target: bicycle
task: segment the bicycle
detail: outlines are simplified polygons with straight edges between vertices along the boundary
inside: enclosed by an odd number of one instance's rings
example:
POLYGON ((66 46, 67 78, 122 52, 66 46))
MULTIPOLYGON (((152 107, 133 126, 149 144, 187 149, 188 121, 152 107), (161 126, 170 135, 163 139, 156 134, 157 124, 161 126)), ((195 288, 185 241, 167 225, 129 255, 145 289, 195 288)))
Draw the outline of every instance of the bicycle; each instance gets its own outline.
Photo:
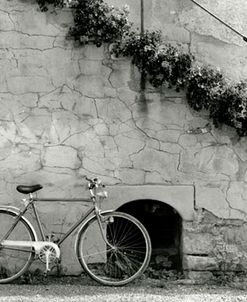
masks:
POLYGON ((37 198, 37 192, 43 188, 40 184, 30 186, 22 185, 17 186, 17 191, 29 197, 22 199, 25 208, 21 209, 10 206, 0 206, 0 283, 9 283, 23 275, 27 271, 34 260, 38 259, 46 265, 45 274, 61 262, 60 245, 77 229, 79 229, 75 240, 75 249, 76 255, 83 269, 91 278, 104 285, 118 286, 127 284, 141 275, 147 267, 149 263, 151 255, 151 243, 148 233, 143 225, 135 218, 128 214, 111 210, 101 211, 101 204, 107 196, 104 186, 98 178, 90 179, 86 177, 90 194, 90 198, 74 199, 37 198), (92 201, 93 205, 86 213, 82 213, 81 218, 72 225, 60 239, 55 240, 53 234, 45 235, 41 222, 39 214, 34 203, 44 201, 92 201), (34 227, 24 215, 30 207, 32 211, 40 234, 41 240, 39 240, 34 227))

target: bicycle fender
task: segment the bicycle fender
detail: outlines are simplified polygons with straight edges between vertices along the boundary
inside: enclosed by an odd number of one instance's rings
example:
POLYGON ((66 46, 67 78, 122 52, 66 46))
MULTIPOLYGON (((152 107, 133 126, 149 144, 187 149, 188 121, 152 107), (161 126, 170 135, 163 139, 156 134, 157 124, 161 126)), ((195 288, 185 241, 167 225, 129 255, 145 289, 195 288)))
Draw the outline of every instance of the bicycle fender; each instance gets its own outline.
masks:
MULTIPOLYGON (((20 213, 20 209, 16 207, 12 206, 3 206, 5 207, 0 207, 0 210, 4 210, 8 212, 12 213, 16 215, 19 215, 20 213)), ((35 241, 38 241, 38 238, 35 230, 31 223, 26 217, 22 216, 22 218, 27 224, 30 228, 34 235, 35 239, 35 241)))
MULTIPOLYGON (((84 222, 83 223, 79 229, 76 236, 74 248, 75 250, 75 255, 76 253, 76 248, 78 243, 79 235, 81 231, 85 225, 96 217, 95 213, 94 215, 90 217, 84 222)), ((107 211, 102 211, 101 214, 105 214, 115 212, 115 210, 105 210, 107 211)))
POLYGON ((18 214, 20 213, 20 209, 16 207, 12 206, 5 205, 7 206, 3 205, 5 206, 1 206, 0 209, 7 210, 12 210, 13 213, 18 214))

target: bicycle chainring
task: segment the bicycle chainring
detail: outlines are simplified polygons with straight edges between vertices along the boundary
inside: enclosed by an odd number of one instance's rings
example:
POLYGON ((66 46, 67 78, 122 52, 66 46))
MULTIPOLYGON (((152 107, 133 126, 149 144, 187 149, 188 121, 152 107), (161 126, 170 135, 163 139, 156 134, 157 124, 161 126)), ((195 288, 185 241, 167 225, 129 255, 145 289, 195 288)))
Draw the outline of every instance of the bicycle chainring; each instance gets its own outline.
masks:
POLYGON ((57 253, 54 247, 51 246, 47 244, 42 247, 39 252, 38 257, 41 261, 41 262, 46 263, 47 263, 48 260, 49 265, 50 264, 55 262, 58 257, 57 253))

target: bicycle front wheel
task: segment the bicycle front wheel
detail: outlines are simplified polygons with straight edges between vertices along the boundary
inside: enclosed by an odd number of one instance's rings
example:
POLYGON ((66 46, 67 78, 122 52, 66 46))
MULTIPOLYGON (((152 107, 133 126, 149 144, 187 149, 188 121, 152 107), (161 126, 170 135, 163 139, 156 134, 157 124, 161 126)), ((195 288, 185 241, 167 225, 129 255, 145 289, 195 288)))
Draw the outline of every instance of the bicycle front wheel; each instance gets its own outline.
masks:
MULTIPOLYGON (((8 247, 3 246, 0 241, 0 283, 7 283, 12 281, 16 279, 22 275, 26 271, 30 265, 34 257, 34 253, 31 248, 25 249, 26 248, 8 247)), ((17 224, 8 237, 7 240, 20 241, 35 241, 35 236, 32 230, 27 222, 21 217, 17 224)), ((7 209, 0 209, 0 240, 2 239, 14 223, 16 219, 17 215, 13 212, 7 209)))
POLYGON ((78 235, 78 240, 76 249, 78 259, 85 271, 95 280, 104 285, 118 286, 127 284, 141 275, 147 267, 149 263, 151 255, 151 242, 148 233, 142 224, 136 219, 129 214, 117 212, 101 213, 101 224, 95 216, 83 226, 78 235), (107 238, 108 245, 103 237, 107 238), (102 227, 100 231, 100 223, 102 227))

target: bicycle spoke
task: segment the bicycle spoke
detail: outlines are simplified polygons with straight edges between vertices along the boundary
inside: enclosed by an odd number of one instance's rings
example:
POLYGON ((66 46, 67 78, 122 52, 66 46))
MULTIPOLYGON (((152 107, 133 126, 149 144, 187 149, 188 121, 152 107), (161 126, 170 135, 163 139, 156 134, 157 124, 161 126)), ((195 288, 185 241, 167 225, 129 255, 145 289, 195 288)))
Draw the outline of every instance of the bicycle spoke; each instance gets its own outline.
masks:
MULTIPOLYGON (((32 252, 32 249, 26 250, 28 249, 17 248, 5 247, 2 249, 6 250, 10 250, 15 251, 21 252, 19 251, 28 253, 32 252)), ((0 249, 0 256, 1 254, 1 247, 0 249)))
POLYGON ((96 218, 91 221, 81 232, 77 247, 77 252, 78 258, 83 267, 88 274, 97 281, 106 285, 122 285, 130 282, 139 276, 147 266, 150 259, 151 251, 150 239, 144 227, 132 217, 128 214, 113 212, 115 213, 102 214, 103 218, 106 222, 105 234, 112 248, 107 245, 101 235, 95 235, 99 229, 93 226, 98 222, 96 218))
MULTIPOLYGON (((5 257, 14 259, 23 260, 25 261, 26 259, 26 257, 21 258, 18 254, 18 256, 10 255, 5 253, 5 257)), ((2 260, 4 255, 1 255, 1 251, 0 254, 0 261, 2 257, 2 260)))
MULTIPOLYGON (((27 269, 31 263, 34 257, 34 253, 32 249, 28 248, 20 247, 10 247, 2 245, 0 247, 0 283, 6 283, 11 281, 17 278, 23 274, 27 269)), ((17 215, 9 210, 0 209, 0 238, 4 238, 8 233, 8 239, 14 241, 34 241, 35 239, 34 235, 32 231, 27 222, 26 222, 21 217, 13 229, 12 226, 15 221, 16 222, 17 215)))
POLYGON ((84 257, 89 258, 90 257, 99 255, 107 253, 107 251, 103 251, 105 252, 96 252, 86 255, 84 255, 84 257))

